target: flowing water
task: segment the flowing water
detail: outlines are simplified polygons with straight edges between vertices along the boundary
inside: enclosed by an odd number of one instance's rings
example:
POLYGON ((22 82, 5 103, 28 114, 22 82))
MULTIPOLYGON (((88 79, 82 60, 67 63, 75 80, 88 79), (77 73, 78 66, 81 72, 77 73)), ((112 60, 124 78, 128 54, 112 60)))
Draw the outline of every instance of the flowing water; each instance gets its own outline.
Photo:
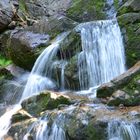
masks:
POLYGON ((112 121, 108 124, 108 140, 140 140, 140 126, 136 123, 130 123, 122 121, 114 121, 116 120, 112 121))
POLYGON ((57 37, 55 41, 43 51, 41 55, 40 55, 35 63, 35 64, 32 70, 30 76, 29 74, 28 80, 26 84, 25 88, 22 94, 22 96, 18 104, 13 106, 7 110, 7 111, 4 115, 0 117, 0 140, 3 140, 3 136, 7 133, 10 127, 12 115, 16 113, 21 107, 20 103, 25 99, 32 96, 36 94, 40 91, 51 88, 54 89, 55 87, 55 83, 49 78, 51 77, 50 72, 50 66, 52 62, 52 60, 56 54, 57 51, 60 46, 60 44, 63 40, 69 33, 70 32, 66 32, 57 37))
POLYGON ((125 65, 124 48, 121 34, 120 29, 116 20, 108 20, 104 21, 92 22, 80 24, 77 28, 77 30, 81 32, 82 47, 82 51, 79 55, 78 58, 79 78, 81 89, 88 89, 91 87, 95 87, 104 83, 108 82, 125 71, 125 65))

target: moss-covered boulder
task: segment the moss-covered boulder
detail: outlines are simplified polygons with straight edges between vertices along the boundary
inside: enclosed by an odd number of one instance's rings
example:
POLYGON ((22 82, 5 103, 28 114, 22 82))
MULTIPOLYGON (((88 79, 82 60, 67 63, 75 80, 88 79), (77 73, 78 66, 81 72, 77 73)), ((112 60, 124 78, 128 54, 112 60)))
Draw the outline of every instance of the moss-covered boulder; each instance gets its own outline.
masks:
POLYGON ((41 112, 46 111, 44 110, 49 110, 57 108, 58 106, 62 104, 69 105, 70 103, 70 101, 68 97, 66 96, 61 95, 50 92, 46 92, 48 91, 44 92, 43 92, 36 96, 31 97, 28 99, 22 102, 22 108, 24 109, 32 115, 37 116, 39 116, 41 112))
POLYGON ((105 14, 103 10, 104 10, 105 6, 105 1, 103 0, 87 0, 89 1, 85 0, 72 0, 70 8, 67 8, 69 9, 65 12, 67 13, 66 15, 70 18, 78 22, 90 21, 100 19, 105 19, 105 14))

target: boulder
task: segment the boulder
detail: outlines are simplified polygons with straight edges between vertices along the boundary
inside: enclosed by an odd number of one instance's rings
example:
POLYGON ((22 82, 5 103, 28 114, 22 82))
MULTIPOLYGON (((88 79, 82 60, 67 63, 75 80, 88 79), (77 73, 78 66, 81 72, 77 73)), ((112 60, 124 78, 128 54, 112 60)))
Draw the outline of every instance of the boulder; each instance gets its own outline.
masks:
POLYGON ((44 91, 46 92, 43 92, 38 95, 31 97, 28 99, 23 101, 22 104, 22 108, 24 109, 32 115, 37 116, 39 116, 41 112, 46 111, 44 110, 49 110, 57 108, 60 104, 70 105, 68 104, 70 104, 70 100, 69 100, 68 96, 66 96, 59 94, 51 92, 50 92, 44 91))
POLYGON ((14 15, 14 13, 11 5, 10 4, 10 0, 4 0, 0 1, 0 32, 4 31, 8 26, 12 20, 12 19, 14 15))
POLYGON ((11 32, 10 39, 6 40, 8 41, 7 51, 8 49, 9 58, 14 62, 12 63, 16 64, 16 65, 28 70, 31 70, 34 63, 39 54, 40 54, 41 48, 48 45, 49 37, 47 34, 40 34, 27 31, 19 30, 15 30, 11 32))

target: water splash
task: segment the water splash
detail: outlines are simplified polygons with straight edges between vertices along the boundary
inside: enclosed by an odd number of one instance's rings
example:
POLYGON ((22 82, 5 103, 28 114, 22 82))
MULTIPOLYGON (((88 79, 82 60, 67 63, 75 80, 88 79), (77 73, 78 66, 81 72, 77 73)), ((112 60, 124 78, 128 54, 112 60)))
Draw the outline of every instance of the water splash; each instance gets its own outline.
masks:
POLYGON ((82 47, 82 51, 79 55, 78 58, 79 76, 79 80, 81 89, 88 89, 91 87, 95 87, 104 83, 108 82, 125 71, 125 63, 124 48, 121 34, 120 29, 118 25, 116 20, 108 20, 104 21, 101 21, 84 23, 79 25, 76 29, 76 30, 81 32, 82 47))

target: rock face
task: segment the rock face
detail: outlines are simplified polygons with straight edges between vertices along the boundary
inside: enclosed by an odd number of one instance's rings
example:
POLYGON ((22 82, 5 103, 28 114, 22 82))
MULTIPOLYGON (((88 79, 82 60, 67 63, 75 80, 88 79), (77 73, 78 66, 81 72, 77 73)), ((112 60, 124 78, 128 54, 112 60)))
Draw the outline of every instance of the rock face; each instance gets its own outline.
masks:
POLYGON ((140 62, 138 62, 130 69, 126 72, 110 82, 110 83, 105 84, 98 89, 97 93, 97 97, 101 98, 110 97, 111 95, 111 98, 109 100, 108 105, 116 105, 123 104, 127 106, 131 106, 138 105, 140 104, 140 87, 139 83, 140 77, 140 62))
POLYGON ((12 19, 14 15, 12 8, 10 4, 10 1, 8 0, 2 0, 4 1, 0 1, 0 32, 4 31, 8 26, 12 20, 12 19))
POLYGON ((134 65, 139 59, 140 61, 140 52, 139 54, 140 46, 139 42, 140 38, 140 29, 139 25, 140 21, 140 5, 138 1, 139 0, 129 0, 119 9, 118 14, 118 21, 124 35, 124 38, 126 50, 126 54, 127 66, 130 67, 134 65))

